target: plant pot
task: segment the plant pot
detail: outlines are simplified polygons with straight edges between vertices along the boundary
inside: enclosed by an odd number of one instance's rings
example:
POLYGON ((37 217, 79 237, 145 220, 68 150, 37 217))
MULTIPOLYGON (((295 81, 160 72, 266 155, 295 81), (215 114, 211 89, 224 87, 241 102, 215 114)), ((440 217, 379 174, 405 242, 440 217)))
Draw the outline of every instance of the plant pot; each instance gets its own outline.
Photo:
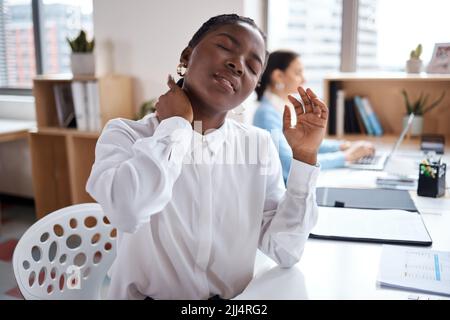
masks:
MULTIPOLYGON (((418 116, 417 114, 414 118, 409 131, 412 137, 413 136, 419 136, 422 134, 423 130, 423 116, 418 116)), ((408 122, 409 116, 409 115, 403 117, 403 128, 405 128, 408 122)))
POLYGON ((74 76, 81 75, 85 76, 88 75, 95 75, 95 57, 93 53, 72 53, 71 56, 71 67, 72 73, 74 76))
POLYGON ((407 73, 419 73, 422 71, 422 67, 423 65, 422 60, 418 59, 411 59, 407 61, 406 65, 406 69, 407 73))

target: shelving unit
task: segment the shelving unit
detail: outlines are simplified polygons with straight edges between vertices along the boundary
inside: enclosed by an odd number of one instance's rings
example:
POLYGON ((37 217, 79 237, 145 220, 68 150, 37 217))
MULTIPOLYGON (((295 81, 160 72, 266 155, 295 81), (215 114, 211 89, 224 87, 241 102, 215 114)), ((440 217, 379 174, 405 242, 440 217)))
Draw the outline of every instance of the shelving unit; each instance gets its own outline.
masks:
POLYGON ((128 118, 134 118, 134 108, 132 98, 132 79, 127 76, 116 75, 98 78, 93 77, 75 78, 69 75, 37 76, 33 82, 33 93, 35 97, 36 109, 37 129, 30 132, 29 138, 32 162, 33 186, 35 195, 36 215, 38 219, 55 210, 74 204, 94 201, 85 190, 85 186, 95 159, 95 148, 100 132, 88 131, 58 127, 58 125, 53 86, 60 83, 69 83, 73 81, 98 81, 102 128, 111 119, 119 117, 128 118))
POLYGON ((368 74, 354 73, 339 73, 327 77, 324 81, 324 99, 328 106, 332 105, 330 97, 330 88, 332 84, 336 84, 340 89, 344 90, 346 98, 358 95, 368 97, 380 121, 385 133, 390 134, 399 134, 402 129, 402 120, 405 114, 405 106, 401 90, 405 89, 408 93, 411 100, 417 99, 421 93, 430 94, 429 102, 439 97, 443 90, 447 92, 445 98, 437 108, 424 115, 424 123, 423 132, 450 135, 450 75, 435 75, 427 74, 409 75, 402 73, 372 73, 368 74))

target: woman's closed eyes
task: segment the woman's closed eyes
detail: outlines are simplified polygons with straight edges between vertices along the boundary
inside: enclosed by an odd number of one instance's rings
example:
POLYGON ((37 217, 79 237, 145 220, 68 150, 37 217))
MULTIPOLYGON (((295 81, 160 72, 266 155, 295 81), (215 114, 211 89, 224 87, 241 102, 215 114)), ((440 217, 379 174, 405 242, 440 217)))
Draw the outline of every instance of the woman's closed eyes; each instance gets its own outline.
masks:
MULTIPOLYGON (((251 73, 256 76, 257 74, 256 68, 251 65, 253 63, 251 62, 246 62, 246 66, 251 73)), ((223 50, 227 52, 232 52, 233 50, 221 44, 217 44, 217 48, 218 47, 223 50)))
POLYGON ((230 51, 232 50, 228 48, 221 44, 217 44, 218 47, 226 51, 230 51))
POLYGON ((248 67, 251 72, 256 76, 257 75, 257 71, 256 70, 258 69, 250 65, 248 67))
MULTIPOLYGON (((224 38, 224 41, 216 44, 219 48, 227 52, 233 52, 235 51, 234 46, 239 46, 238 44, 233 42, 236 41, 237 43, 237 40, 231 40, 229 35, 222 34, 218 36, 222 37, 220 38, 224 38), (225 44, 222 42, 231 42, 225 44)), ((256 76, 258 72, 258 67, 254 64, 258 64, 260 62, 257 62, 255 58, 251 57, 249 61, 246 61, 246 66, 249 71, 254 75, 256 76), (252 61, 255 60, 255 62, 252 61)))

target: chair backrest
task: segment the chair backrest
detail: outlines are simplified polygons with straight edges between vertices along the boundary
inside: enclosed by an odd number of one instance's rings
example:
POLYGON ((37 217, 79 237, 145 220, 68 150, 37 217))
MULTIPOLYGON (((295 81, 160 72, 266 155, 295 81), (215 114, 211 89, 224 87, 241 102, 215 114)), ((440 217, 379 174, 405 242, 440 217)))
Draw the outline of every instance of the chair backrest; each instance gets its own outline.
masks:
POLYGON ((101 287, 107 272, 116 256, 116 230, 110 224, 99 204, 93 203, 86 203, 67 207, 49 214, 32 225, 20 239, 14 251, 13 262, 14 273, 20 290, 25 299, 99 299, 101 287))

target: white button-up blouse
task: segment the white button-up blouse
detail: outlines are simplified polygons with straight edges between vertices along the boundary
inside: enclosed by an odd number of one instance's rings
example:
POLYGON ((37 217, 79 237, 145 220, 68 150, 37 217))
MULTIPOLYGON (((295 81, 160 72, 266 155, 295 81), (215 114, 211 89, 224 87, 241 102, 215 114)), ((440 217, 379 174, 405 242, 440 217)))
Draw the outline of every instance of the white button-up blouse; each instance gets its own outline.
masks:
POLYGON ((95 161, 85 189, 101 206, 113 225, 118 229, 117 257, 110 271, 111 279, 109 299, 142 299, 148 296, 157 299, 206 299, 216 294, 229 299, 241 293, 252 279, 257 247, 283 267, 290 267, 299 260, 310 231, 317 221, 318 211, 315 198, 315 184, 320 168, 293 160, 286 189, 284 185, 281 166, 276 148, 268 132, 227 119, 219 129, 203 135, 194 130, 189 122, 180 117, 167 118, 159 123, 155 115, 151 114, 138 121, 119 119, 111 120, 105 127, 96 145, 95 161))

